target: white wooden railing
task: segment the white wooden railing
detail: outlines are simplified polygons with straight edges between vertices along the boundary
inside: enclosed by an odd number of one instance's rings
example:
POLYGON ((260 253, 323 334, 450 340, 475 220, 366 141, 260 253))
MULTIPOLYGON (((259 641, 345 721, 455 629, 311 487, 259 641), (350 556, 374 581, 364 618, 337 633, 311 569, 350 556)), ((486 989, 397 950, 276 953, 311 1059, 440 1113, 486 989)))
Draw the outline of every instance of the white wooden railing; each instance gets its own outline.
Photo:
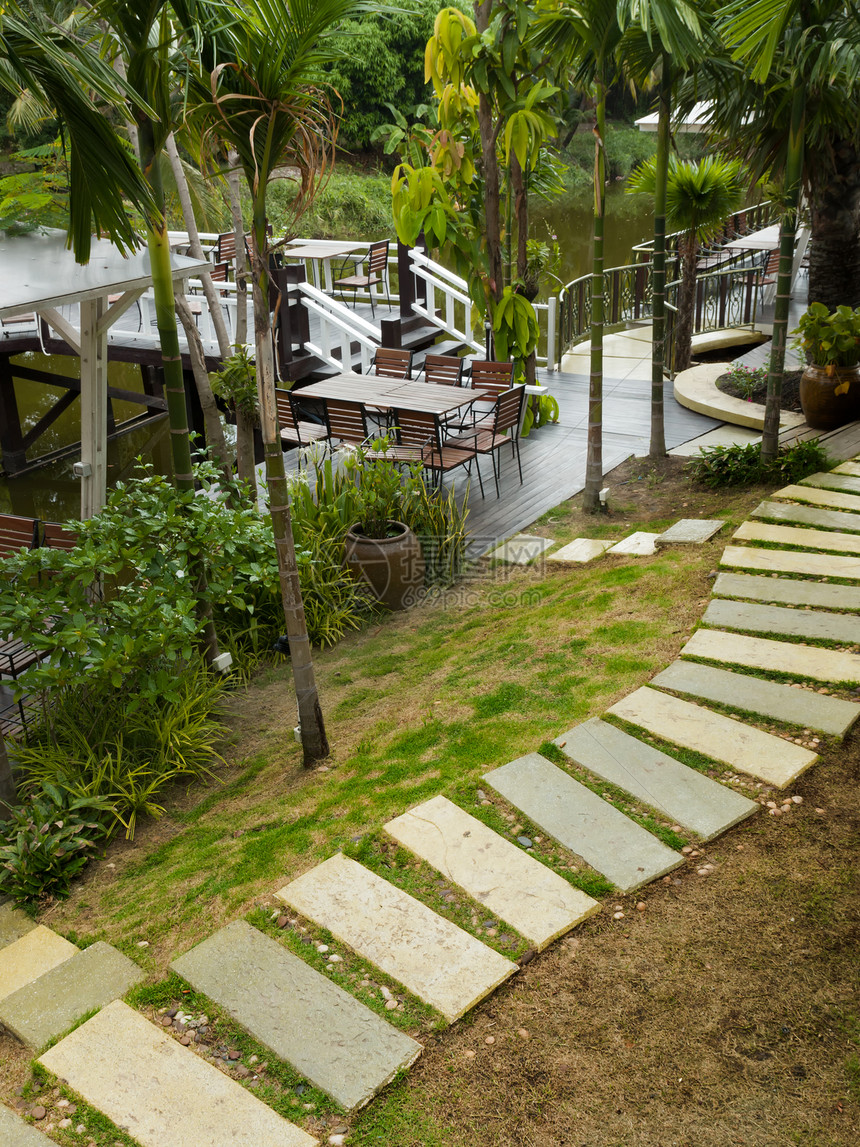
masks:
POLYGON ((414 275, 426 284, 426 304, 417 300, 412 303, 412 310, 421 315, 430 323, 471 347, 478 353, 483 349, 481 343, 476 341, 471 331, 471 314, 473 305, 468 293, 468 284, 460 277, 427 256, 425 252, 413 247, 409 252, 414 275), (441 297, 442 307, 437 307, 437 295, 441 297))
POLYGON ((301 282, 294 285, 294 290, 300 292, 306 309, 319 320, 319 333, 317 342, 306 339, 304 344, 307 349, 324 361, 341 370, 352 368, 353 353, 352 344, 358 343, 362 374, 368 372, 371 360, 380 344, 380 332, 378 328, 361 317, 355 311, 308 282, 301 282), (340 358, 335 356, 334 349, 340 350, 340 358))

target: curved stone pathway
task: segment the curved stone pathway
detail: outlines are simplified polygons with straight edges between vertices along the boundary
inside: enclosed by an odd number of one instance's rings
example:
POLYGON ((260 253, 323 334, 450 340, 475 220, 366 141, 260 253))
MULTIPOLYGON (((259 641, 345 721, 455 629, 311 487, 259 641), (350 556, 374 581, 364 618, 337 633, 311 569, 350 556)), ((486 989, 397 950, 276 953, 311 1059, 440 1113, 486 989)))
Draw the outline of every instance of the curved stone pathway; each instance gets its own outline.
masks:
MULTIPOLYGON (((820 737, 842 738, 860 715, 858 703, 830 694, 860 685, 860 655, 843 647, 860 645, 860 587, 840 583, 860 581, 860 458, 779 491, 760 504, 727 546, 701 626, 671 665, 606 712, 560 735, 555 742, 575 770, 617 788, 706 842, 762 807, 735 788, 785 787, 816 762, 820 737), (717 781, 649 742, 649 736, 709 759, 727 770, 717 781)), ((172 966, 263 1043, 348 1110, 363 1104, 420 1053, 420 1046, 251 925, 237 920, 176 960, 172 966)), ((42 1063, 147 1147, 186 1142, 229 1142, 286 1147, 315 1141, 117 999, 42 1056, 42 1063)), ((515 964, 366 868, 338 853, 277 891, 278 898, 338 938, 453 1022, 517 971, 515 964)), ((587 918, 600 906, 519 847, 439 795, 389 822, 389 835, 540 949, 587 918)), ((534 752, 491 771, 484 782, 560 844, 627 892, 670 872, 686 859, 559 765, 534 752)), ((83 953, 7 908, 0 911, 0 1022, 25 991, 31 1012, 39 1014, 39 983, 54 996, 83 953), (22 979, 22 962, 40 973, 22 979)), ((6 1109, 0 1109, 0 1139, 29 1146, 45 1138, 6 1109)), ((82 1015, 103 1000, 62 1010, 63 1031, 76 1007, 82 1015)))

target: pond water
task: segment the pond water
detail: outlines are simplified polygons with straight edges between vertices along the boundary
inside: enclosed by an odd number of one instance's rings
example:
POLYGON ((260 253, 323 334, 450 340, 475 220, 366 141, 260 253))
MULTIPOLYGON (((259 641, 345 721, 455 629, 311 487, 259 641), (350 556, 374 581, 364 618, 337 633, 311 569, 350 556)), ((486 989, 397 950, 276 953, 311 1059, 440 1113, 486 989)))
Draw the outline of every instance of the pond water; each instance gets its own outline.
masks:
MULTIPOLYGON (((61 521, 79 516, 79 484, 72 471, 74 456, 13 479, 0 478, 0 511, 61 521)), ((579 190, 551 203, 533 208, 531 232, 534 238, 545 239, 557 236, 561 254, 557 287, 589 272, 591 263, 592 201, 590 193, 579 190)), ((605 266, 609 268, 630 262, 632 246, 651 237, 653 217, 649 197, 625 195, 619 183, 608 188, 605 233, 605 266)), ((170 472, 167 420, 158 423, 137 430, 110 443, 108 453, 108 480, 110 485, 129 475, 139 454, 152 461, 160 472, 170 472)), ((45 414, 64 390, 19 380, 14 384, 25 432, 45 414)), ((79 406, 76 402, 60 416, 38 443, 40 452, 58 449, 77 441, 80 437, 79 406)), ((29 354, 13 359, 45 371, 78 377, 79 359, 29 354)), ((142 391, 139 369, 131 364, 109 363, 110 384, 133 391, 142 391)), ((141 407, 118 401, 113 404, 117 423, 141 411, 141 407)))

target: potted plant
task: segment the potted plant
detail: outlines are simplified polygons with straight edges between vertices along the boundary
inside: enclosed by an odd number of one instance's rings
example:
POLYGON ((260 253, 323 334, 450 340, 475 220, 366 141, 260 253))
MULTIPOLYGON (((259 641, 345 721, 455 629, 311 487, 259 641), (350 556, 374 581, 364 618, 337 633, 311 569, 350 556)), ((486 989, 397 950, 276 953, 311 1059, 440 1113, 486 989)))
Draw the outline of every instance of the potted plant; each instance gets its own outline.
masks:
POLYGON ((807 309, 794 333, 799 336, 795 344, 806 352, 808 364, 801 378, 800 397, 805 418, 812 428, 824 430, 833 429, 857 417, 859 412, 860 376, 860 307, 855 310, 843 304, 832 313, 821 302, 813 302, 807 309))
MULTIPOLYGON (((419 599, 424 585, 425 565, 421 545, 413 531, 399 519, 403 492, 400 472, 394 464, 382 458, 369 459, 360 447, 348 462, 358 487, 361 519, 348 528, 345 538, 345 564, 355 578, 367 585, 378 601, 391 610, 401 610, 415 604, 419 599)), ((374 443, 374 451, 384 451, 389 439, 383 438, 374 443)))

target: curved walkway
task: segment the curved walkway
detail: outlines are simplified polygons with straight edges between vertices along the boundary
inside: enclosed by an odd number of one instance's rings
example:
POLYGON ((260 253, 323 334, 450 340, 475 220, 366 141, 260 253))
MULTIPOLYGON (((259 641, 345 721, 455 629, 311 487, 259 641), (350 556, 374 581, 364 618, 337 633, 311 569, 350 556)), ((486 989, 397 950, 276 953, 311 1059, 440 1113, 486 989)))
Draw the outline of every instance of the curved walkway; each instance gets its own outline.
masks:
MULTIPOLYGON (((860 715, 860 705, 846 697, 860 684, 860 576, 860 457, 777 492, 758 506, 726 546, 703 622, 667 669, 597 717, 559 735, 556 761, 534 752, 487 773, 477 799, 516 823, 499 798, 612 882, 617 890, 628 893, 686 863, 702 864, 698 846, 755 813, 783 816, 799 797, 776 796, 816 762, 822 741, 842 738, 860 715), (672 827, 657 836, 613 806, 612 789, 618 788, 672 827)), ((420 1054, 420 1046, 383 1020, 333 981, 341 958, 332 952, 325 977, 244 921, 236 921, 173 962, 176 971, 226 1010, 260 1041, 348 1110, 359 1107, 420 1054)), ((317 1142, 118 999, 44 1054, 39 1061, 146 1146, 223 1141, 226 1127, 239 1143, 290 1145, 317 1142)), ((397 981, 452 1023, 518 970, 517 965, 353 860, 337 854, 279 890, 276 896, 397 981)), ((385 825, 390 835, 540 951, 598 909, 600 904, 533 857, 521 825, 505 836, 439 795, 385 825)), ((16 946, 26 942, 8 909, 0 917, 0 985, 5 963, 14 967, 16 946)), ((8 1003, 0 993, 0 1020, 11 1027, 8 1003)), ((22 1123, 21 1143, 42 1138, 22 1123)), ((396 996, 382 988, 387 1007, 398 1008, 396 996)), ((0 1123, 19 1118, 2 1108, 0 1123)), ((343 1143, 345 1132, 335 1132, 328 1142, 343 1143)))

